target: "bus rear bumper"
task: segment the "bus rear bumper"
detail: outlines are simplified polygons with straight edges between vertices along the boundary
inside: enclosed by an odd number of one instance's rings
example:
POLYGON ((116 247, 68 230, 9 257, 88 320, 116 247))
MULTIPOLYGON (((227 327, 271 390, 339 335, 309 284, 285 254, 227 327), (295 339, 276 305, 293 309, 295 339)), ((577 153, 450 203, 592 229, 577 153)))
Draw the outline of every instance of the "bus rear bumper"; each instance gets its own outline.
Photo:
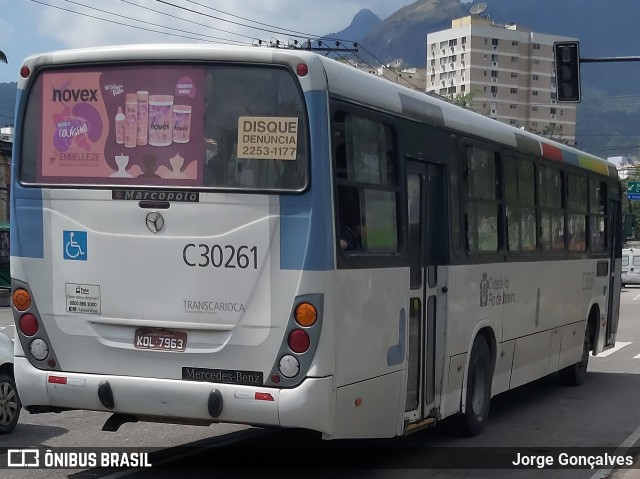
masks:
POLYGON ((327 434, 331 434, 335 404, 335 394, 332 377, 318 378, 308 378, 299 386, 293 389, 279 389, 264 387, 166 379, 45 371, 34 368, 25 357, 16 357, 14 364, 17 386, 23 406, 27 409, 36 410, 77 409, 109 412, 132 416, 148 421, 203 424, 220 422, 303 428, 315 430, 327 434), (212 417, 209 404, 211 393, 215 390, 219 391, 222 399, 222 406, 218 417, 212 417), (113 400, 113 408, 106 407, 98 395, 101 384, 109 384, 113 400))

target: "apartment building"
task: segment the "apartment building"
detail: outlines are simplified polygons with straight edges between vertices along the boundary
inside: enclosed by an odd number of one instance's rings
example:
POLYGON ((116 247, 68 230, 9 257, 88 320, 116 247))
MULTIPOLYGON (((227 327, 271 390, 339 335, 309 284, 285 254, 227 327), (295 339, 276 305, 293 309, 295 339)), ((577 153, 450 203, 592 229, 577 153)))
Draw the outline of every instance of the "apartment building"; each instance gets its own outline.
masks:
POLYGON ((575 38, 537 33, 515 24, 497 25, 487 17, 476 15, 453 20, 450 29, 427 35, 427 92, 434 92, 446 97, 454 97, 461 94, 473 94, 469 107, 475 111, 505 123, 550 137, 570 145, 575 145, 576 104, 557 103, 553 51, 553 42, 577 40, 575 38))
POLYGON ((422 68, 406 68, 394 67, 389 65, 385 65, 378 69, 378 74, 396 83, 409 88, 412 89, 424 92, 426 88, 426 69, 422 68))

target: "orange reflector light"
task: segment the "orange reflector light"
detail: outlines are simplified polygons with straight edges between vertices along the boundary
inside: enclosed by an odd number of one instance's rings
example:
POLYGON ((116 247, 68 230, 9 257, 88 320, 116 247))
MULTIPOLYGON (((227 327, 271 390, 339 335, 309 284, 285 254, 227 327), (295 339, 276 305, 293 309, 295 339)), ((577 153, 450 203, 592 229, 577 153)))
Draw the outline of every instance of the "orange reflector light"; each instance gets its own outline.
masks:
POLYGON ((317 310, 312 304, 308 303, 300 303, 295 309, 294 316, 297 323, 303 327, 307 327, 312 326, 316 322, 317 318, 317 310))
POLYGON ((67 379, 66 377, 54 376, 50 376, 48 377, 48 381, 49 383, 58 384, 67 384, 67 379))
POLYGON ((17 288, 14 292, 12 296, 13 306, 19 311, 26 311, 30 307, 32 300, 30 295, 28 291, 22 288, 17 288))
POLYGON ((273 396, 269 393, 262 393, 256 392, 255 394, 255 398, 256 400, 269 401, 274 401, 274 400, 273 396))

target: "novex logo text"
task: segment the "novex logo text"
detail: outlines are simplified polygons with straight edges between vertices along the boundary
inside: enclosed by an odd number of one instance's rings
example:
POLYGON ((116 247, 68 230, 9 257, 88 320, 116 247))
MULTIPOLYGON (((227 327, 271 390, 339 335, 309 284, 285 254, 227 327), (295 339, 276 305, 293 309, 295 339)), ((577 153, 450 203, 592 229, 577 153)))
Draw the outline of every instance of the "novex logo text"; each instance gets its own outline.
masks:
POLYGON ((53 96, 52 100, 55 102, 65 102, 76 101, 89 102, 98 101, 97 96, 97 89, 53 89, 53 96))

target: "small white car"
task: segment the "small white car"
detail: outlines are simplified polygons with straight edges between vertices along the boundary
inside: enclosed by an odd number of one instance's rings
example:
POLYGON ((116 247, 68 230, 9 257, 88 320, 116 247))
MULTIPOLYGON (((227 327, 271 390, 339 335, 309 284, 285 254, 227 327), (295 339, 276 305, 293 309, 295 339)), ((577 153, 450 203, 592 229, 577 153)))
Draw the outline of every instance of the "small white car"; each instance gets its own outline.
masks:
POLYGON ((640 284, 640 248, 634 248, 622 249, 622 261, 621 282, 623 287, 630 285, 635 285, 640 284))
POLYGON ((14 378, 13 366, 14 350, 13 340, 0 332, 0 434, 5 434, 11 432, 15 427, 19 419, 21 406, 14 378))

